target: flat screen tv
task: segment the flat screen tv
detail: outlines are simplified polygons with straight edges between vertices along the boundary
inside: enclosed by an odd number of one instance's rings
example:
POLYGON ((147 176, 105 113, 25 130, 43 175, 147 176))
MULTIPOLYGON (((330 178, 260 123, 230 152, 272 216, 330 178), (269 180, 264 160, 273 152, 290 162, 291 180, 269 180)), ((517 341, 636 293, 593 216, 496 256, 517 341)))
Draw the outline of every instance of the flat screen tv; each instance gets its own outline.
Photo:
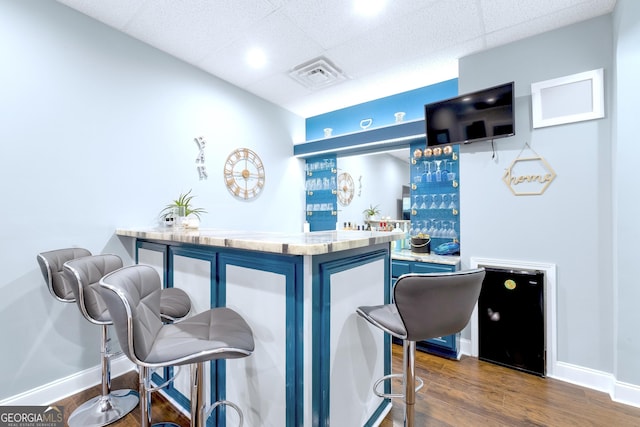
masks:
POLYGON ((437 146, 475 142, 513 136, 515 132, 514 107, 514 82, 505 84, 470 93, 453 98, 425 105, 425 114, 427 146, 437 146))

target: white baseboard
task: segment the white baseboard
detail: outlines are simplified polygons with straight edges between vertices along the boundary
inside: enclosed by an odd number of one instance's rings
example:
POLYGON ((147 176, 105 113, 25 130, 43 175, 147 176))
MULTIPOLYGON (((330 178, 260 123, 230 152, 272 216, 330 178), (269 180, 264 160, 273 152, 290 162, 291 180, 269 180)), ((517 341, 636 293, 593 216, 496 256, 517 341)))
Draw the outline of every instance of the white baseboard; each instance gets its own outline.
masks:
MULTIPOLYGON (((0 406, 46 405, 53 403, 100 383, 101 379, 101 366, 96 366, 57 380, 0 401, 0 406)), ((119 355, 111 360, 111 376, 116 377, 132 370, 136 369, 135 365, 123 355, 119 355)))
POLYGON ((460 354, 470 356, 472 353, 471 341, 467 339, 461 338, 460 341, 460 354))
MULTIPOLYGON (((562 362, 557 362, 554 367, 553 371, 553 375, 548 374, 548 377, 606 393, 610 396, 613 401, 624 404, 636 407, 640 407, 640 386, 616 381, 615 377, 611 374, 562 362)), ((467 339, 461 339, 460 344, 461 354, 471 356, 471 342, 467 339)))
POLYGON ((588 368, 578 366, 563 362, 557 362, 554 371, 554 375, 549 375, 550 377, 567 382, 592 389, 610 394, 611 396, 615 380, 614 376, 610 374, 588 368))
POLYGON ((633 406, 640 408, 640 386, 632 384, 620 382, 616 382, 613 393, 612 399, 617 402, 633 406))
MULTIPOLYGON (((640 386, 617 381, 613 375, 599 371, 562 362, 557 362, 552 378, 610 394, 613 401, 640 408, 640 386)), ((101 366, 96 366, 0 401, 0 406, 45 405, 55 402, 93 386, 99 384, 101 376, 101 366)), ((135 365, 123 355, 111 359, 111 377, 116 377, 136 369, 135 365)), ((469 356, 471 352, 471 344, 468 339, 460 339, 461 354, 469 356)))

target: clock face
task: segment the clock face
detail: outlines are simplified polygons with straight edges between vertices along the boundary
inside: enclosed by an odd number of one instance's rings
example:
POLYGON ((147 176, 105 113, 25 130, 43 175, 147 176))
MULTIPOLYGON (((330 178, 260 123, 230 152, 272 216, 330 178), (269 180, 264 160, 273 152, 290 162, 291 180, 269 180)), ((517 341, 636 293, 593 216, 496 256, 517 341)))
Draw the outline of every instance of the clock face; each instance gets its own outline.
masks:
POLYGON ((338 176, 337 185, 337 191, 338 201, 342 206, 346 206, 350 204, 353 198, 354 194, 354 181, 349 173, 344 172, 338 176))
POLYGON ((231 194, 240 199, 246 200, 254 198, 261 193, 265 182, 265 174, 264 167, 260 158, 254 151, 246 148, 241 148, 233 151, 228 157, 224 166, 224 179, 227 187, 231 194))

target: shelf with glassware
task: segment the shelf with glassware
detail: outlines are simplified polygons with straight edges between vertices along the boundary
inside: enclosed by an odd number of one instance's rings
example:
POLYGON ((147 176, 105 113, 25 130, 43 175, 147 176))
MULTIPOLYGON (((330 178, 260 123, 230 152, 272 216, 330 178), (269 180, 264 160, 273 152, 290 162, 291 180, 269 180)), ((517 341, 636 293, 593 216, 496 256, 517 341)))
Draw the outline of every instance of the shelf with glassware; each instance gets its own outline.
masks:
POLYGON ((306 161, 306 180, 305 184, 306 196, 306 221, 309 223, 310 231, 335 230, 337 218, 337 181, 336 177, 337 171, 336 156, 309 157, 306 161))
POLYGON ((443 243, 460 241, 459 216, 459 145, 432 148, 428 148, 423 144, 411 144, 411 215, 410 236, 427 235, 431 238, 430 246, 432 251, 443 243))

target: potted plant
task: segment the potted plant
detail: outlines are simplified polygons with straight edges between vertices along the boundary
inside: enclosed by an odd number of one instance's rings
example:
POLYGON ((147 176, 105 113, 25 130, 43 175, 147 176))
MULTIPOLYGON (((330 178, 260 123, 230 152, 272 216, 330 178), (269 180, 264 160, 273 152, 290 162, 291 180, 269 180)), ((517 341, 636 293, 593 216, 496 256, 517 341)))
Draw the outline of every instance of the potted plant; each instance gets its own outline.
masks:
POLYGON ((182 225, 183 219, 193 214, 195 227, 199 224, 200 214, 207 212, 202 208, 196 208, 191 205, 191 201, 195 196, 191 194, 191 188, 188 192, 179 194, 179 197, 169 204, 161 211, 160 215, 166 225, 182 225))
POLYGON ((380 210, 378 208, 379 205, 374 206, 370 204, 370 207, 364 210, 363 213, 365 215, 365 219, 368 220, 372 220, 374 219, 376 215, 380 214, 380 210))

